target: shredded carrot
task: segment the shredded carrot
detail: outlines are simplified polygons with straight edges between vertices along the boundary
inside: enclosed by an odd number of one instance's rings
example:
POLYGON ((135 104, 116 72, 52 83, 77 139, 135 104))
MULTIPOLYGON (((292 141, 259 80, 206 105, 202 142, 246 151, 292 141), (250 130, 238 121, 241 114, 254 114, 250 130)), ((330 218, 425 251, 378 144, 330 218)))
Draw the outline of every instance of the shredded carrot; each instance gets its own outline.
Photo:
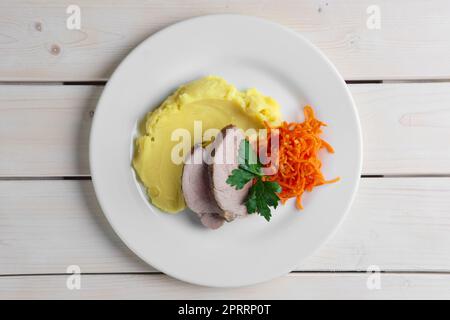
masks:
POLYGON ((315 118, 313 109, 309 106, 304 106, 305 121, 301 123, 290 123, 284 122, 277 128, 272 128, 266 123, 265 125, 268 131, 267 140, 267 151, 270 156, 270 149, 271 131, 277 129, 279 138, 278 154, 276 167, 278 168, 276 174, 270 176, 266 176, 266 180, 278 182, 283 189, 278 195, 283 204, 290 198, 296 198, 296 207, 303 210, 302 201, 302 196, 305 191, 311 192, 314 187, 330 183, 338 182, 339 178, 328 180, 325 179, 321 171, 322 164, 318 156, 319 150, 323 148, 330 153, 335 153, 331 145, 320 138, 322 132, 321 127, 327 125, 315 118))

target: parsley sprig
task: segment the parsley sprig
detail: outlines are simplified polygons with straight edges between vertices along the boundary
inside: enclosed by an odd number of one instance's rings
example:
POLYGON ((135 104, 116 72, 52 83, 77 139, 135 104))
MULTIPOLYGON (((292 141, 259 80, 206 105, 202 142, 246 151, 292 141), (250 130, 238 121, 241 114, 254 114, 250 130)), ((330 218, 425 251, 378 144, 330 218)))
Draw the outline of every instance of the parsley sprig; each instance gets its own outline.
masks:
POLYGON ((245 204, 248 214, 257 213, 264 217, 268 222, 272 217, 270 207, 276 208, 280 200, 276 193, 281 192, 281 187, 277 182, 265 181, 263 179, 262 165, 258 159, 256 154, 251 146, 249 141, 244 139, 239 146, 238 157, 239 168, 233 170, 231 174, 227 179, 226 182, 238 190, 242 189, 249 181, 255 180, 249 191, 245 204))

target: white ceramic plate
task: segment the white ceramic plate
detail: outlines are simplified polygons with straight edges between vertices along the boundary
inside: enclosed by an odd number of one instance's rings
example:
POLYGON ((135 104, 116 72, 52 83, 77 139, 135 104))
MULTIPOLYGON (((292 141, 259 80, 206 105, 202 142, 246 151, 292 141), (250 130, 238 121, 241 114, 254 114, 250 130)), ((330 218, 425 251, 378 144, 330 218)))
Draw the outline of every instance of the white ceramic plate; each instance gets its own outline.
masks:
POLYGON ((361 133, 357 112, 346 84, 333 66, 321 52, 298 34, 279 25, 253 17, 230 15, 211 15, 192 19, 173 25, 150 37, 129 54, 113 74, 104 91, 96 109, 90 139, 90 166, 95 189, 100 205, 117 234, 140 258, 159 270, 178 279, 201 285, 224 287, 248 285, 265 281, 290 272, 315 251, 336 229, 351 205, 360 177, 362 157, 361 133), (328 124, 323 137, 337 150, 334 155, 323 154, 323 172, 327 178, 341 177, 341 182, 316 188, 313 193, 304 195, 304 211, 296 211, 293 200, 277 209, 271 222, 267 223, 262 217, 253 215, 213 231, 202 227, 193 213, 188 211, 176 215, 166 214, 151 205, 142 191, 131 167, 132 148, 138 121, 180 85, 206 75, 219 75, 240 89, 255 87, 265 94, 273 97, 281 104, 284 118, 289 121, 302 120, 302 107, 307 103, 313 106, 319 118, 328 124))

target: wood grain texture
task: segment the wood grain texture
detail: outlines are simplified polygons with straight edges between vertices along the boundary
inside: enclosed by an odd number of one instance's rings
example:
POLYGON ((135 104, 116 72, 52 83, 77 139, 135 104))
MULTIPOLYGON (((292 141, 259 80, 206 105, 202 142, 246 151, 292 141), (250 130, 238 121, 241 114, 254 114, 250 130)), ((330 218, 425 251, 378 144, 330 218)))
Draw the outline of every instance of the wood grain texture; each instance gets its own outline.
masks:
POLYGON ((264 284, 234 289, 220 289, 195 286, 181 282, 160 274, 130 275, 81 275, 81 290, 67 290, 66 283, 69 277, 64 275, 48 276, 28 276, 0 277, 0 299, 187 299, 334 299, 450 299, 449 285, 450 275, 446 274, 381 274, 380 279, 381 288, 377 290, 368 290, 367 283, 369 275, 365 273, 355 274, 311 273, 301 273, 288 275, 264 284))
POLYGON ((88 86, 34 85, 2 85, 0 90, 0 176, 12 177, 17 176, 76 176, 88 174, 88 147, 90 126, 94 110, 103 87, 88 86))
POLYGON ((107 81, 119 62, 138 44, 152 34, 171 24, 191 17, 216 13, 235 13, 259 16, 282 24, 300 33, 321 49, 337 67, 346 80, 417 80, 418 83, 350 84, 361 117, 364 139, 363 173, 373 175, 450 175, 450 82, 426 83, 427 79, 450 79, 450 18, 450 2, 445 0, 378 0, 306 1, 214 0, 152 0, 148 1, 76 0, 81 9, 82 30, 67 30, 66 25, 68 0, 31 1, 3 0, 0 5, 0 82, 28 82, 28 85, 0 84, 0 229, 0 299, 91 299, 98 298, 121 299, 342 299, 363 299, 450 299, 450 177, 396 178, 363 178, 355 203, 340 229, 324 246, 297 268, 297 272, 257 286, 226 290, 193 286, 162 275, 134 255, 115 234, 98 206, 90 180, 38 180, 43 177, 70 177, 89 176, 88 141, 91 122, 103 86, 61 86, 62 81, 107 81), (66 284, 69 265, 79 265, 83 273, 81 290, 68 290, 66 284), (381 30, 369 30, 366 25, 368 6, 374 4, 381 8, 381 30), (368 290, 368 266, 381 267, 381 290, 368 290), (30 85, 39 81, 48 81, 51 85, 30 85), (33 177, 37 180, 22 180, 21 177, 33 177))
POLYGON ((450 83, 404 83, 402 84, 384 84, 350 85, 360 116, 363 135, 363 174, 418 174, 422 175, 439 174, 450 174, 450 119, 450 83))
MULTIPOLYGON (((83 273, 151 272, 155 271, 130 252, 114 233, 97 204, 92 186, 90 181, 58 180, 38 181, 0 181, 0 275, 64 273, 69 265, 79 265, 83 273)), ((297 268, 303 271, 366 271, 369 266, 376 265, 386 271, 450 271, 450 182, 450 178, 363 178, 357 198, 345 221, 332 239, 310 258, 297 268)))
POLYGON ((0 81, 34 81, 38 80, 69 81, 103 80, 108 79, 115 67, 136 45, 155 32, 171 24, 191 17, 216 13, 235 13, 253 15, 278 22, 299 32, 321 49, 332 61, 347 80, 370 79, 415 79, 450 78, 450 45, 448 41, 450 3, 445 0, 399 0, 395 1, 383 0, 375 1, 381 11, 381 30, 370 30, 366 25, 369 15, 366 10, 375 3, 371 0, 309 1, 286 0, 278 1, 240 0, 199 0, 186 2, 182 0, 155 0, 149 1, 79 0, 75 3, 81 7, 81 30, 70 30, 66 28, 66 8, 74 1, 64 0, 40 1, 4 0, 0 4, 0 81))
MULTIPOLYGON (((94 86, 52 86, 42 85, 32 86, 2 85, 0 91, 0 177, 82 176, 89 175, 88 152, 88 141, 92 115, 102 88, 94 86)), ((350 85, 361 119, 364 141, 363 173, 379 175, 386 174, 450 174, 450 105, 450 83, 403 83, 401 84, 362 84, 350 85)))

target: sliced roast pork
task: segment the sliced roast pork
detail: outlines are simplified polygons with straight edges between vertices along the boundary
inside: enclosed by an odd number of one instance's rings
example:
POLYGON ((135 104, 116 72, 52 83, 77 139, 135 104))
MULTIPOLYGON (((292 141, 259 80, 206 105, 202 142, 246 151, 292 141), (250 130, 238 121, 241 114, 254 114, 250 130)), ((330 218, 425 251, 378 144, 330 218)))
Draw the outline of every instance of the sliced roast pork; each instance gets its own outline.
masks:
POLYGON ((216 229, 222 226, 224 222, 224 218, 222 216, 222 210, 217 205, 212 193, 207 164, 203 161, 204 151, 201 145, 196 145, 186 159, 182 176, 182 189, 185 200, 187 206, 198 215, 203 225, 208 228, 212 229, 216 229))
POLYGON ((240 143, 245 139, 243 131, 234 126, 230 125, 222 129, 221 134, 219 134, 211 145, 212 151, 207 153, 210 159, 208 162, 210 180, 212 191, 218 207, 221 209, 220 215, 229 222, 238 217, 242 217, 247 215, 247 210, 244 203, 248 194, 251 185, 251 181, 241 189, 237 190, 225 182, 234 169, 238 168, 238 156, 240 143))

